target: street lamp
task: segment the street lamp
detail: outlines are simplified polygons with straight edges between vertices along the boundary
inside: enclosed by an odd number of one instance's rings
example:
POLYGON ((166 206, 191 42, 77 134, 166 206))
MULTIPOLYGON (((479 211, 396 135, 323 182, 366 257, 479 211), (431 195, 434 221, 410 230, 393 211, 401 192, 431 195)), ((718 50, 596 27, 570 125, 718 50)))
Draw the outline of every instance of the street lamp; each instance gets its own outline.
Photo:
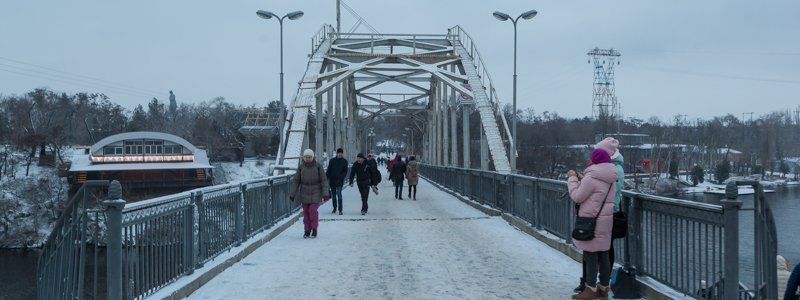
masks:
POLYGON ((414 132, 411 128, 407 127, 406 126, 405 131, 410 131, 411 135, 411 141, 410 145, 411 147, 410 154, 413 154, 415 149, 414 148, 413 144, 414 140, 414 132))
POLYGON ((291 12, 282 17, 279 16, 271 12, 262 10, 258 10, 256 13, 258 17, 268 20, 274 18, 279 21, 280 29, 280 91, 281 115, 281 121, 279 121, 280 139, 279 144, 278 165, 283 165, 283 156, 281 153, 284 149, 284 127, 286 111, 285 112, 284 93, 284 83, 283 60, 283 21, 286 17, 290 20, 296 20, 302 17, 304 13, 301 11, 297 11, 291 12))
POLYGON ((504 21, 511 20, 514 28, 514 63, 513 86, 513 101, 512 130, 511 157, 511 168, 512 172, 516 172, 517 130, 517 55, 517 21, 521 18, 529 21, 539 13, 535 10, 530 10, 520 15, 516 18, 513 18, 507 14, 497 11, 493 12, 493 16, 500 21, 504 21))

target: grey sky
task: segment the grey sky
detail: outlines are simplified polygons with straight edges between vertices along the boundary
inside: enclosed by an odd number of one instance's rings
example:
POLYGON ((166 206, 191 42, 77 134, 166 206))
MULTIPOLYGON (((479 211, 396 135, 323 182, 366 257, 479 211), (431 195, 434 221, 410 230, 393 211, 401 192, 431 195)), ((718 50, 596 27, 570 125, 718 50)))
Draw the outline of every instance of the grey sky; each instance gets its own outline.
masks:
MULTIPOLYGON (((492 73, 502 101, 511 103, 512 24, 495 20, 490 13, 496 9, 515 15, 532 8, 541 12, 535 19, 519 23, 519 105, 572 117, 591 115, 592 71, 585 54, 592 47, 615 47, 624 54, 617 72, 617 94, 625 115, 646 119, 653 114, 669 121, 675 114, 687 114, 689 118, 753 111, 757 114, 800 106, 800 1, 741 1, 723 0, 701 1, 531 1, 425 0, 381 1, 351 0, 346 1, 382 33, 445 33, 447 28, 460 23, 475 39, 492 73)), ((167 101, 169 89, 174 90, 179 101, 196 102, 222 96, 235 103, 248 104, 278 99, 278 23, 257 18, 254 11, 262 8, 281 14, 297 9, 305 11, 303 19, 285 22, 286 99, 290 99, 305 68, 312 34, 324 23, 335 23, 335 0, 281 1, 197 1, 181 0, 159 1, 6 1, 0 2, 0 94, 18 94, 43 86, 65 91, 100 91, 129 108, 145 103, 154 96, 167 101), (109 81, 99 82, 80 75, 109 81), (43 69, 19 62, 48 67, 43 69)), ((355 20, 344 12, 343 28, 350 28, 355 20)))

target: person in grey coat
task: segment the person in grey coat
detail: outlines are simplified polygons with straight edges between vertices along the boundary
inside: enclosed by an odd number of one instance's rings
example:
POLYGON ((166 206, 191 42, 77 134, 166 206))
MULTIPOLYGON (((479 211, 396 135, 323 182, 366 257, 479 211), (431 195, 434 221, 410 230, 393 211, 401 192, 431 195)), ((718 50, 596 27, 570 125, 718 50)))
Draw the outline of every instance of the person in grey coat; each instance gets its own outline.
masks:
POLYGON ((306 149, 303 153, 303 157, 296 172, 292 178, 289 194, 290 201, 294 201, 298 196, 302 205, 303 211, 304 233, 304 238, 316 238, 318 231, 318 209, 320 204, 330 199, 329 188, 329 184, 322 165, 315 160, 314 153, 311 149, 306 149))

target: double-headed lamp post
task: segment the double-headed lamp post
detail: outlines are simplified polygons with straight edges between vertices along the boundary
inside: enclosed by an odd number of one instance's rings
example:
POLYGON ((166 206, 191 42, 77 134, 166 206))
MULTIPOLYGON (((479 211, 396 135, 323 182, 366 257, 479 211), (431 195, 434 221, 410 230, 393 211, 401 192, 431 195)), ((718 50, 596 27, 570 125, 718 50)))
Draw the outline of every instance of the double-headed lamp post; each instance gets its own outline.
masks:
POLYGON ((513 100, 512 131, 511 156, 510 154, 511 162, 511 171, 516 172, 517 141, 517 21, 521 18, 527 20, 529 20, 536 16, 538 12, 535 10, 531 10, 521 14, 517 18, 513 18, 508 14, 497 11, 493 12, 493 16, 500 21, 505 21, 509 20, 512 22, 514 29, 514 53, 513 94, 513 100))
POLYGON ((291 12, 281 17, 271 12, 262 10, 258 10, 256 13, 258 17, 268 20, 274 18, 278 20, 280 25, 280 92, 281 114, 281 119, 279 122, 279 131, 280 137, 278 159, 278 165, 283 165, 283 155, 279 152, 283 151, 285 141, 284 134, 284 126, 286 114, 284 99, 284 83, 283 60, 283 20, 287 18, 290 20, 296 20, 302 17, 304 13, 301 11, 297 11, 291 12))

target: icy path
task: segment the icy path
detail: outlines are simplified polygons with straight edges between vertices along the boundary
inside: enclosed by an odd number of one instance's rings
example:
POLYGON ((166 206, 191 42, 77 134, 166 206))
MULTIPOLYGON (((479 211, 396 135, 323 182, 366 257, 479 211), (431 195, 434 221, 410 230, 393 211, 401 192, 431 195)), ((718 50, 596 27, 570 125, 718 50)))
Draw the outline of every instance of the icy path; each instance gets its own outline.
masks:
POLYGON ((193 299, 410 299, 479 299, 496 298, 519 299, 568 299, 580 273, 580 264, 513 227, 499 217, 489 217, 434 187, 425 180, 420 180, 417 201, 393 200, 393 189, 384 174, 380 195, 371 194, 369 214, 360 216, 360 200, 356 188, 347 188, 344 193, 344 216, 332 215, 330 202, 320 208, 319 238, 306 240, 302 238, 303 228, 302 220, 212 280, 188 298, 193 299))

